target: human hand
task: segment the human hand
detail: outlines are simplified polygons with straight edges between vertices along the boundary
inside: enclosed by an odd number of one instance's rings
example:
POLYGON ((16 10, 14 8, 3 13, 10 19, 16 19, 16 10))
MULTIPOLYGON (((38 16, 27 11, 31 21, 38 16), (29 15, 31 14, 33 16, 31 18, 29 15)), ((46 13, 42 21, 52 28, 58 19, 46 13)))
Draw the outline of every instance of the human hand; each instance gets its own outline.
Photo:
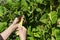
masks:
POLYGON ((13 25, 19 24, 21 27, 23 25, 24 19, 24 15, 22 15, 20 16, 15 18, 12 24, 13 25))
POLYGON ((26 34, 27 30, 23 25, 22 27, 18 26, 19 36, 20 36, 20 40, 26 40, 26 34))
POLYGON ((20 22, 19 22, 19 18, 15 18, 15 20, 13 21, 13 25, 15 25, 18 24, 18 26, 16 26, 18 30, 17 31, 19 34, 21 40, 26 40, 26 32, 27 32, 27 29, 24 26, 22 26, 23 18, 25 17, 23 16, 20 18, 21 19, 20 22), (22 27, 20 27, 21 25, 22 27), (19 23, 18 22, 19 22, 19 23), (21 23, 21 24, 20 24, 21 23))

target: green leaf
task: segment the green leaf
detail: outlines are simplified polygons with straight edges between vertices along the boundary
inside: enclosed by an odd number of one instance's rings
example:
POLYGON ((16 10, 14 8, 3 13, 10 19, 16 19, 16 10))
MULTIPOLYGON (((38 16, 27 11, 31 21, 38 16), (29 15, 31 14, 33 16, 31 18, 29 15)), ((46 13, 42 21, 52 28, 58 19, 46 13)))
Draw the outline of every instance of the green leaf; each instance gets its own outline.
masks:
POLYGON ((0 8, 0 16, 3 16, 3 10, 1 5, 0 8))
POLYGON ((18 37, 16 37, 16 40, 20 40, 20 38, 18 37))
POLYGON ((31 26, 29 26, 28 29, 28 33, 26 34, 31 35, 31 26))
POLYGON ((60 30, 56 29, 56 40, 60 40, 60 30))
POLYGON ((45 0, 34 0, 38 3, 41 3, 45 0))
POLYGON ((38 33, 34 33, 34 36, 40 38, 40 35, 38 33))
POLYGON ((57 29, 53 28, 52 31, 52 35, 56 37, 56 40, 60 40, 60 29, 57 29))
POLYGON ((40 19, 41 22, 47 24, 48 20, 48 16, 47 13, 43 15, 42 16, 40 19))
POLYGON ((27 0, 21 0, 21 8, 23 11, 27 11, 28 9, 28 5, 26 1, 27 0))
POLYGON ((6 14, 7 13, 7 9, 5 7, 1 6, 0 7, 0 16, 2 16, 6 14))
POLYGON ((53 11, 48 14, 50 19, 52 23, 52 24, 56 23, 57 19, 57 12, 55 11, 53 11))
POLYGON ((34 40, 34 39, 33 35, 32 37, 28 37, 29 40, 34 40))
POLYGON ((1 32, 6 29, 7 25, 7 22, 0 22, 0 32, 1 32))
POLYGON ((38 12, 39 12, 43 11, 39 8, 36 8, 37 13, 38 12))
POLYGON ((58 18, 60 18, 60 4, 57 9, 58 14, 58 18))
POLYGON ((12 0, 6 0, 7 3, 11 5, 12 4, 12 0))
POLYGON ((60 2, 60 0, 57 1, 60 2))

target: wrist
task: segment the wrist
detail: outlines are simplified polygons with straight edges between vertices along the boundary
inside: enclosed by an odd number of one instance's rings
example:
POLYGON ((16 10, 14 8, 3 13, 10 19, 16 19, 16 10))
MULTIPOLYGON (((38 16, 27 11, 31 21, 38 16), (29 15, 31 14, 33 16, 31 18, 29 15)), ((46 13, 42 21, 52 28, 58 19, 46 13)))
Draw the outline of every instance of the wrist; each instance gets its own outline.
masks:
POLYGON ((17 25, 13 24, 12 24, 8 27, 14 28, 12 29, 17 28, 17 25))
POLYGON ((26 35, 24 35, 24 36, 20 34, 19 37, 20 35, 20 40, 26 40, 26 35))
POLYGON ((20 40, 27 40, 24 38, 20 38, 20 40))

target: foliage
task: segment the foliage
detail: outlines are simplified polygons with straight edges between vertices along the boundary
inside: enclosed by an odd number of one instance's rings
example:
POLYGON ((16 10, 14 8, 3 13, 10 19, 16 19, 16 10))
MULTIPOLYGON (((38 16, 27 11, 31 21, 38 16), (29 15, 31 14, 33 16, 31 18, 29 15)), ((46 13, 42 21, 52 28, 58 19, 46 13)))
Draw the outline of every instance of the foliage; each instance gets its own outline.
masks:
MULTIPOLYGON (((12 21, 13 23, 14 18, 22 14, 26 15, 25 16, 26 22, 27 23, 23 25, 27 28, 27 40, 60 40, 60 19, 59 21, 60 17, 60 0, 0 0, 0 32, 3 32, 7 27, 8 29, 8 27, 11 23, 12 21), (57 21, 57 19, 58 19, 58 20, 57 21)), ((11 33, 13 34, 6 40, 13 40, 14 39, 19 40, 19 38, 16 34, 15 36, 15 32, 11 33)))

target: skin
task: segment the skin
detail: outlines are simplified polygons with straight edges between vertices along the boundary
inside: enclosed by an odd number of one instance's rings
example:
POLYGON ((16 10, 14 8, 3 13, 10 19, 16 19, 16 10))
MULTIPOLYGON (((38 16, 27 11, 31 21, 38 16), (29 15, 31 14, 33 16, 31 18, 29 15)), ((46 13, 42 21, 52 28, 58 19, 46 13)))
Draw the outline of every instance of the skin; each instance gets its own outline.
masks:
POLYGON ((20 26, 17 22, 19 21, 18 18, 15 18, 15 19, 11 25, 4 31, 1 33, 1 35, 3 38, 5 40, 8 38, 15 29, 18 29, 19 33, 20 40, 26 40, 26 33, 27 31, 25 27, 24 26, 20 27, 20 26))
POLYGON ((26 33, 27 31, 25 27, 23 26, 19 28, 19 34, 20 32, 19 36, 21 40, 26 40, 26 33))

